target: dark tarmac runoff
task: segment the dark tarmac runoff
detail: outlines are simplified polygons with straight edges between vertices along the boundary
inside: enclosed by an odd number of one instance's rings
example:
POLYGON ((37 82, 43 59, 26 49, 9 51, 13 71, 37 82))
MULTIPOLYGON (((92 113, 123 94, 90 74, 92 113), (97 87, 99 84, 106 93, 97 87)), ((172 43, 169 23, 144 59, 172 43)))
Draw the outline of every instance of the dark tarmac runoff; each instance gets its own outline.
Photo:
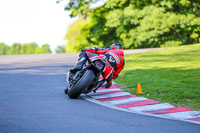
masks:
POLYGON ((50 55, 32 55, 0 56, 0 133, 200 133, 200 125, 186 122, 166 119, 147 116, 117 110, 99 105, 80 98, 73 100, 63 93, 66 85, 65 78, 66 72, 77 62, 78 54, 52 54, 50 55))

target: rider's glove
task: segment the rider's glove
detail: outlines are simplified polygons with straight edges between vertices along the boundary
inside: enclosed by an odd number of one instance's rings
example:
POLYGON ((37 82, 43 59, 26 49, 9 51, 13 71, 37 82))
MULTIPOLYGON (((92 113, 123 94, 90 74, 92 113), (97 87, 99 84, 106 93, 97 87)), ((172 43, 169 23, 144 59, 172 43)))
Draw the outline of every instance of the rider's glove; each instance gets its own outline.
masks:
POLYGON ((118 75, 114 75, 113 78, 114 80, 118 78, 118 75))

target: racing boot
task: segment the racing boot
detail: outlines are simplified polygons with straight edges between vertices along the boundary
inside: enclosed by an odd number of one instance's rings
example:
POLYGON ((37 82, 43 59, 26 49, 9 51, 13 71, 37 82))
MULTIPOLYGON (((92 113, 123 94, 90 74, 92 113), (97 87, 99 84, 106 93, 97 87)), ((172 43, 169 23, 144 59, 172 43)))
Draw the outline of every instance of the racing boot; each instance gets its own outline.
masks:
POLYGON ((71 69, 70 70, 71 73, 75 73, 80 70, 81 70, 84 64, 85 64, 86 58, 85 57, 81 57, 78 63, 71 69))
POLYGON ((99 80, 97 86, 94 88, 93 92, 96 93, 96 92, 98 89, 98 88, 102 87, 103 83, 104 85, 105 80, 104 79, 100 81, 99 80))

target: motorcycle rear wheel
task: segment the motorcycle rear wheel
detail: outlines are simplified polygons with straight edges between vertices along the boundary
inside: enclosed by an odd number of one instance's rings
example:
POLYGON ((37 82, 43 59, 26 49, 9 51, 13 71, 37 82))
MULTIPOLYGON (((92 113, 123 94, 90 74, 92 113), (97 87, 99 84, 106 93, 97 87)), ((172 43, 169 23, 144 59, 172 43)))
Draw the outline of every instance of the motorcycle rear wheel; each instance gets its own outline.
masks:
POLYGON ((85 73, 76 84, 71 87, 68 91, 68 96, 73 99, 74 99, 78 98, 84 89, 88 88, 93 80, 94 80, 95 76, 94 72, 91 70, 87 70, 85 73))

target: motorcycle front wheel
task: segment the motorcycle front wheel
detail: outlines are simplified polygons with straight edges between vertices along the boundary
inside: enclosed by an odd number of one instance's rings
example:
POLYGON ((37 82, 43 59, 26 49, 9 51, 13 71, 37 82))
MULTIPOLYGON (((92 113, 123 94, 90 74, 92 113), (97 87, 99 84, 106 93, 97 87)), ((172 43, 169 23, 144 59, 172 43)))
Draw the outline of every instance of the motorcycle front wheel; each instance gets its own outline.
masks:
POLYGON ((75 99, 80 96, 80 95, 84 89, 88 88, 93 80, 94 80, 95 76, 94 72, 91 70, 87 70, 85 73, 80 79, 77 83, 70 88, 69 88, 68 92, 68 96, 73 99, 75 99))

